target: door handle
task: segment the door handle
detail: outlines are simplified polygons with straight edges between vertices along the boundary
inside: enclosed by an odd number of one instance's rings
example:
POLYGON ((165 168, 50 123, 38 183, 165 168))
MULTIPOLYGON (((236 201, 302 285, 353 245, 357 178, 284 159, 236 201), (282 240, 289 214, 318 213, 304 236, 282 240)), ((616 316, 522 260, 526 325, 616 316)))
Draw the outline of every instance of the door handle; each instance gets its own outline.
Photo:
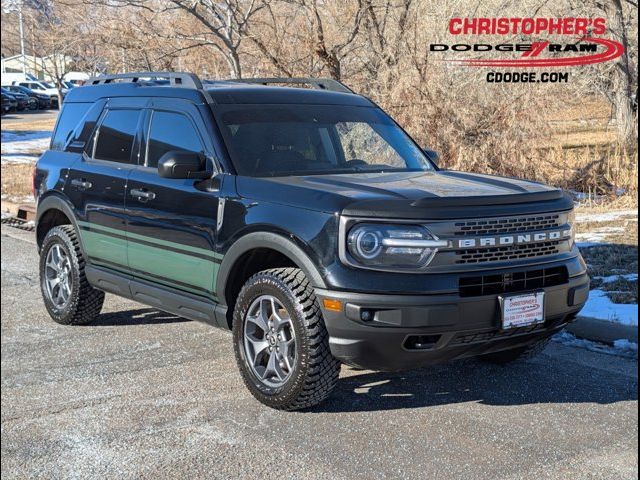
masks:
POLYGON ((140 201, 145 202, 151 200, 153 200, 156 196, 157 195, 153 192, 149 191, 145 189, 131 189, 130 192, 131 196, 135 197, 136 198, 140 201))
POLYGON ((86 190, 91 188, 92 187, 92 183, 83 178, 79 179, 75 179, 71 180, 71 185, 75 187, 80 190, 86 190))

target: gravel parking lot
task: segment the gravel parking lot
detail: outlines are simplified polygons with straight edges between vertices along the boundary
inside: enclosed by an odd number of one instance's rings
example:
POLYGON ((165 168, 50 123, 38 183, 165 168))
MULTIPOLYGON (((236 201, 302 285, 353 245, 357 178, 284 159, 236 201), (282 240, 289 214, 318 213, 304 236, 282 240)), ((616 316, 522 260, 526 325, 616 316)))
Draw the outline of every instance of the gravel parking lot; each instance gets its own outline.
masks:
POLYGON ((638 445, 637 362, 553 343, 540 357, 504 369, 471 360, 402 374, 383 374, 344 368, 333 399, 313 411, 286 413, 270 410, 257 402, 247 393, 235 368, 230 334, 108 295, 103 313, 93 326, 65 327, 51 322, 41 301, 37 273, 37 256, 33 235, 2 225, 2 414, 2 478, 13 478, 409 478, 538 478, 638 478, 638 445))

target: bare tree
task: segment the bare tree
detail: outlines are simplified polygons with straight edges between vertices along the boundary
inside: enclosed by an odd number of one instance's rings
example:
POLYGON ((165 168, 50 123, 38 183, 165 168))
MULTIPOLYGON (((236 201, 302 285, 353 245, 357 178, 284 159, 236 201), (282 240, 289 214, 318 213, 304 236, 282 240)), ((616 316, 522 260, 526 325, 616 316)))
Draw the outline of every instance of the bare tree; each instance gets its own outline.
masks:
POLYGON ((314 54, 319 59, 331 78, 339 80, 343 77, 343 61, 352 53, 351 49, 358 36, 362 22, 364 11, 363 0, 354 0, 350 2, 343 2, 338 4, 339 15, 332 15, 326 2, 319 4, 318 0, 282 0, 294 7, 301 8, 307 20, 314 54), (331 36, 327 35, 327 25, 331 25, 335 31, 331 36))
POLYGON ((61 106, 63 96, 62 92, 64 87, 63 82, 64 77, 71 67, 84 45, 84 40, 77 28, 78 22, 73 20, 77 12, 71 11, 60 5, 55 8, 47 3, 33 2, 24 7, 24 14, 31 26, 32 46, 34 56, 42 58, 39 66, 46 75, 52 79, 58 91, 59 102, 61 106))
POLYGON ((230 76, 234 78, 242 78, 242 66, 240 58, 240 51, 241 45, 246 36, 246 32, 251 18, 264 7, 264 0, 165 0, 161 1, 149 0, 80 0, 86 3, 102 6, 108 8, 133 8, 163 15, 165 19, 179 12, 183 13, 194 22, 197 27, 181 31, 168 25, 167 31, 156 31, 155 34, 166 39, 183 40, 190 44, 187 49, 196 47, 213 48, 224 58, 228 65, 230 76))
MULTIPOLYGON (((633 86, 637 84, 637 70, 632 70, 630 59, 630 46, 628 30, 628 19, 623 7, 622 0, 610 0, 601 5, 608 17, 611 32, 614 38, 623 45, 624 51, 621 57, 616 61, 615 66, 612 70, 613 104, 616 121, 618 142, 625 147, 633 147, 637 142, 637 118, 634 114, 633 101, 633 86)), ((637 2, 627 1, 629 8, 635 8, 637 16, 637 2)))

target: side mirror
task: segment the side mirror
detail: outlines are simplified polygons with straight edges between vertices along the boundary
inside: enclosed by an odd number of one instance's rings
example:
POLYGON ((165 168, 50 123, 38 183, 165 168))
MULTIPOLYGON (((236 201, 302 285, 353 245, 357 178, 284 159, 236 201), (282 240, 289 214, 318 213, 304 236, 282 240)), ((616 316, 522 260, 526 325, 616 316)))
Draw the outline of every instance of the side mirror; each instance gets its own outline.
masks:
POLYGON ((202 179, 210 177, 213 172, 207 171, 205 165, 206 161, 203 155, 194 152, 184 151, 169 151, 162 156, 158 162, 158 175, 165 178, 180 179, 202 179))
POLYGON ((439 160, 439 154, 435 151, 425 147, 424 149, 423 147, 423 151, 429 160, 437 166, 438 166, 439 160))

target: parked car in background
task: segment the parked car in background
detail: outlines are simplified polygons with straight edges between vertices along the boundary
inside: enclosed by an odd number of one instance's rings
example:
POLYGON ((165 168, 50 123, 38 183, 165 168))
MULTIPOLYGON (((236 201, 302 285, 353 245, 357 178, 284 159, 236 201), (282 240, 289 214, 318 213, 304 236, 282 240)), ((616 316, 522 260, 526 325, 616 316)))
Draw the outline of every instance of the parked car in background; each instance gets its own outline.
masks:
POLYGON ((9 85, 11 86, 2 87, 8 90, 10 94, 21 93, 27 95, 29 98, 29 108, 33 110, 38 109, 47 109, 51 108, 51 97, 47 94, 37 92, 25 87, 18 85, 9 85))
POLYGON ((3 112, 5 108, 5 103, 7 106, 7 111, 17 111, 17 107, 18 103, 16 98, 12 95, 7 93, 2 92, 3 112))
POLYGON ((2 114, 4 114, 10 112, 12 108, 12 103, 16 100, 10 95, 2 93, 2 110, 1 108, 2 114))
MULTIPOLYGON (((30 89, 37 92, 49 95, 52 107, 58 108, 59 106, 58 93, 59 95, 58 89, 53 85, 47 82, 41 81, 22 81, 18 82, 15 82, 14 85, 19 85, 30 89)), ((68 91, 68 89, 64 88, 60 91, 64 97, 68 91)))
POLYGON ((29 97, 23 93, 15 92, 11 92, 3 87, 2 88, 2 93, 13 96, 16 101, 16 110, 21 111, 25 110, 28 106, 29 101, 29 97))

